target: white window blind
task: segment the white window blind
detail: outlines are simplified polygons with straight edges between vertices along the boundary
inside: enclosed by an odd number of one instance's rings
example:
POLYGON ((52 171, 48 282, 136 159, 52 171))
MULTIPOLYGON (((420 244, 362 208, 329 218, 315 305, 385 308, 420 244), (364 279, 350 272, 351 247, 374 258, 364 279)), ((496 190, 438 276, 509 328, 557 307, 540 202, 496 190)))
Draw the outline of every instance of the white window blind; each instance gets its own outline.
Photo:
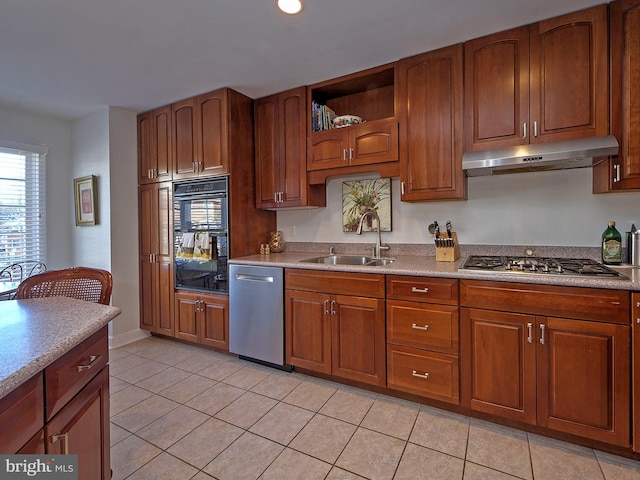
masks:
POLYGON ((12 263, 24 261, 37 261, 46 262, 45 167, 46 150, 37 147, 31 148, 8 148, 7 143, 0 141, 0 268, 12 263))

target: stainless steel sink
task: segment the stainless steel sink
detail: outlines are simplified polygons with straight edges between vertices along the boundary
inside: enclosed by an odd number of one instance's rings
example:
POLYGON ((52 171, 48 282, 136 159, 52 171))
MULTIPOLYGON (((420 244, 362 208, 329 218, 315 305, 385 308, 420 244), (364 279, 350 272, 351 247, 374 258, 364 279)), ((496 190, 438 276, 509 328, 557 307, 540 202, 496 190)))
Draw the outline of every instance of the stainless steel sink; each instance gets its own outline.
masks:
POLYGON ((393 263, 394 259, 392 258, 376 258, 367 256, 353 255, 328 255, 326 256, 315 257, 301 260, 299 261, 303 263, 315 263, 331 265, 351 265, 374 266, 384 266, 393 263))

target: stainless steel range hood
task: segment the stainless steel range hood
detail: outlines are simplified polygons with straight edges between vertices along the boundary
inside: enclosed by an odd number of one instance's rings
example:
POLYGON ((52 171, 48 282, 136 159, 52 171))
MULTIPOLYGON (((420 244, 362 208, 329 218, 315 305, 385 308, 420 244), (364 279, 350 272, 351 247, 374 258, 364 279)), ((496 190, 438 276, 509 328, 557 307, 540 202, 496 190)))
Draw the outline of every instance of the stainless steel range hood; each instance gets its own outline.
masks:
POLYGON ((619 146, 616 139, 612 134, 607 136, 593 137, 559 142, 535 144, 484 151, 464 153, 462 161, 463 169, 467 176, 477 176, 565 169, 591 167, 599 163, 609 156, 617 154, 619 146))

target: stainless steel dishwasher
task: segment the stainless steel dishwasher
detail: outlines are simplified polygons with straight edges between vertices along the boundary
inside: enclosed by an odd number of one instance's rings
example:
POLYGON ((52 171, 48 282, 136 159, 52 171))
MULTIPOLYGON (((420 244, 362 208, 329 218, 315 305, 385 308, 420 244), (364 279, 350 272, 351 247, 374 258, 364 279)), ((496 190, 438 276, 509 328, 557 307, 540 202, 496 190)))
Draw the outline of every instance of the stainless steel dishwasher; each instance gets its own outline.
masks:
POLYGON ((282 268, 232 264, 229 268, 229 350, 243 358, 268 364, 288 371, 292 368, 284 363, 284 274, 282 268))

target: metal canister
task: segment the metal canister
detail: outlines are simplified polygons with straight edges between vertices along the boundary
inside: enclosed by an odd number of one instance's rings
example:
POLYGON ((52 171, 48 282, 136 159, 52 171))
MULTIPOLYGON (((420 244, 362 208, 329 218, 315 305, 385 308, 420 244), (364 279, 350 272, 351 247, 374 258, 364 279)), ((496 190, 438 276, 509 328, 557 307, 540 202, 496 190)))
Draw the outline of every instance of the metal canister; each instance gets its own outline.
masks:
POLYGON ((633 227, 631 232, 627 232, 627 249, 628 259, 627 263, 636 267, 640 266, 640 232, 633 227))

